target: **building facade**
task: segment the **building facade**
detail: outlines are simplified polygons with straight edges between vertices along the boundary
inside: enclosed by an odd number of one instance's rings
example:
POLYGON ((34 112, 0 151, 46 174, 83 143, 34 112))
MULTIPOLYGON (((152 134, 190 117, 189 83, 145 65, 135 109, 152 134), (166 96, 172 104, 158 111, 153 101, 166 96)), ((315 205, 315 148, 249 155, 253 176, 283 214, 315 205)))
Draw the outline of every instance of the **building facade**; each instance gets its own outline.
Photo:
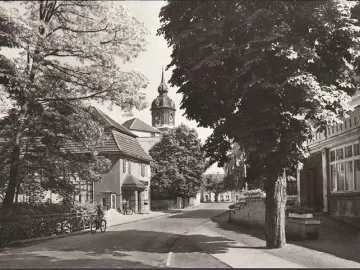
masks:
POLYGON ((350 104, 354 109, 342 123, 334 126, 327 127, 326 131, 322 133, 315 133, 313 139, 307 142, 310 151, 310 155, 304 164, 298 171, 297 183, 298 199, 301 205, 305 205, 313 208, 318 212, 323 211, 335 216, 346 217, 360 217, 360 155, 359 151, 360 133, 360 94, 356 93, 350 104))
POLYGON ((175 127, 175 113, 176 111, 175 104, 171 98, 167 95, 168 91, 168 87, 166 84, 164 74, 164 69, 163 67, 161 82, 158 88, 159 95, 154 100, 151 105, 152 122, 152 126, 162 131, 175 127))

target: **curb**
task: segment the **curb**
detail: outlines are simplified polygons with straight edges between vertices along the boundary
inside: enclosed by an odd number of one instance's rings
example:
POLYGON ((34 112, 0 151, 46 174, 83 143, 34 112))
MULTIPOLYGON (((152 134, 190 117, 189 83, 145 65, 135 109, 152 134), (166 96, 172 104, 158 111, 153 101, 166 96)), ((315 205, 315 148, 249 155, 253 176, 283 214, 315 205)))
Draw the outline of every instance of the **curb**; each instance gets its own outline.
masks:
MULTIPOLYGON (((90 232, 90 229, 85 229, 87 230, 83 230, 67 234, 43 237, 34 238, 23 240, 19 240, 10 242, 5 248, 10 247, 19 247, 22 245, 32 243, 39 243, 44 241, 72 236, 83 234, 90 232)), ((175 213, 165 213, 165 214, 149 217, 137 220, 120 223, 107 226, 107 228, 124 225, 124 224, 135 223, 141 221, 169 215, 173 214, 175 213)))

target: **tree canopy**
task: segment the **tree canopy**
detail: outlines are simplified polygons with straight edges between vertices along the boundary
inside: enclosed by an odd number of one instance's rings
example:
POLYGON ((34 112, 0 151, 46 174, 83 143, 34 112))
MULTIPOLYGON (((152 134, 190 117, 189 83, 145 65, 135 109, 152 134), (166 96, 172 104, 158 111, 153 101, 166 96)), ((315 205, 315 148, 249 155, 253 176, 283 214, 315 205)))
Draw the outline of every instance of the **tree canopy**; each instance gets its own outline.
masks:
POLYGON ((151 190, 152 197, 163 198, 190 197, 195 196, 202 186, 202 175, 205 169, 205 155, 201 148, 201 142, 196 131, 183 124, 164 133, 160 141, 150 149, 149 154, 154 160, 152 165, 151 190))
POLYGON ((232 142, 238 142, 255 163, 249 165, 257 167, 256 174, 266 176, 265 188, 267 193, 267 247, 279 247, 285 244, 284 206, 286 201, 286 177, 277 177, 285 172, 293 173, 299 164, 307 155, 306 141, 316 131, 323 132, 328 124, 339 123, 349 109, 350 96, 353 95, 358 86, 356 75, 359 69, 359 21, 352 17, 351 6, 359 4, 345 1, 239 1, 189 2, 169 1, 160 12, 161 27, 158 31, 158 35, 163 35, 172 49, 172 60, 168 67, 174 67, 170 81, 171 85, 179 87, 178 93, 183 95, 181 107, 189 119, 196 120, 200 126, 214 128, 205 145, 206 152, 213 162, 220 161, 220 165, 225 161, 232 142))
POLYGON ((104 1, 22 1, 25 13, 21 14, 18 10, 0 7, 0 24, 2 40, 1 46, 12 47, 16 45, 18 49, 16 57, 7 58, 4 54, 0 60, 9 64, 0 73, 5 80, 0 96, 8 99, 15 105, 1 123, 1 131, 5 142, 3 146, 4 163, 9 169, 3 179, 7 186, 3 207, 10 207, 13 201, 15 189, 23 174, 25 179, 34 173, 38 175, 39 171, 29 173, 28 168, 47 168, 43 175, 48 175, 47 181, 56 186, 55 178, 59 178, 59 171, 77 172, 88 180, 98 179, 98 172, 105 168, 108 162, 94 152, 94 147, 103 134, 103 129, 88 109, 90 102, 119 106, 125 113, 131 113, 133 108, 142 109, 146 106, 144 89, 148 80, 139 72, 122 70, 116 59, 120 59, 125 62, 129 61, 145 50, 145 36, 149 31, 119 3, 104 1), (70 141, 88 149, 87 155, 72 155, 63 145, 70 141))

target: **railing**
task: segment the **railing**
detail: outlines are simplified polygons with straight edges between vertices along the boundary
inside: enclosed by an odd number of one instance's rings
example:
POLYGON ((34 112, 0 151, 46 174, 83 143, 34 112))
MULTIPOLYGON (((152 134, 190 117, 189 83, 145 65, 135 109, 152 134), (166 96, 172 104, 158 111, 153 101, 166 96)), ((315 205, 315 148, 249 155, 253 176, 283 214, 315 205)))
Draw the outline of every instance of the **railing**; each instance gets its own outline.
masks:
POLYGON ((314 133, 312 139, 307 141, 308 146, 311 147, 315 144, 326 141, 327 140, 338 135, 349 131, 358 128, 360 125, 360 108, 356 108, 353 112, 351 112, 347 118, 342 120, 344 122, 333 126, 329 126, 327 127, 325 132, 319 133, 314 133))
POLYGON ((97 216, 93 214, 75 213, 62 213, 60 214, 55 214, 31 216, 24 216, 12 217, 0 220, 0 246, 9 243, 13 241, 34 238, 66 234, 87 229, 89 229, 91 223, 97 216))

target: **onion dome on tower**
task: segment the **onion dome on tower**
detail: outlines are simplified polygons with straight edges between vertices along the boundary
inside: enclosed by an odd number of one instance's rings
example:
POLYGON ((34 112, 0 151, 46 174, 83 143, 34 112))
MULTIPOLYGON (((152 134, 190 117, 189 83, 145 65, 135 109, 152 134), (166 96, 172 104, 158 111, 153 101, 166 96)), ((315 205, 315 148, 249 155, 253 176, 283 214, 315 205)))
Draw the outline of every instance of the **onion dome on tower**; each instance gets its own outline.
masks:
POLYGON ((162 72, 161 82, 158 88, 159 96, 151 103, 152 121, 152 126, 162 131, 175 127, 175 114, 176 110, 175 105, 172 99, 167 95, 168 91, 168 87, 165 81, 164 74, 164 66, 162 72))

